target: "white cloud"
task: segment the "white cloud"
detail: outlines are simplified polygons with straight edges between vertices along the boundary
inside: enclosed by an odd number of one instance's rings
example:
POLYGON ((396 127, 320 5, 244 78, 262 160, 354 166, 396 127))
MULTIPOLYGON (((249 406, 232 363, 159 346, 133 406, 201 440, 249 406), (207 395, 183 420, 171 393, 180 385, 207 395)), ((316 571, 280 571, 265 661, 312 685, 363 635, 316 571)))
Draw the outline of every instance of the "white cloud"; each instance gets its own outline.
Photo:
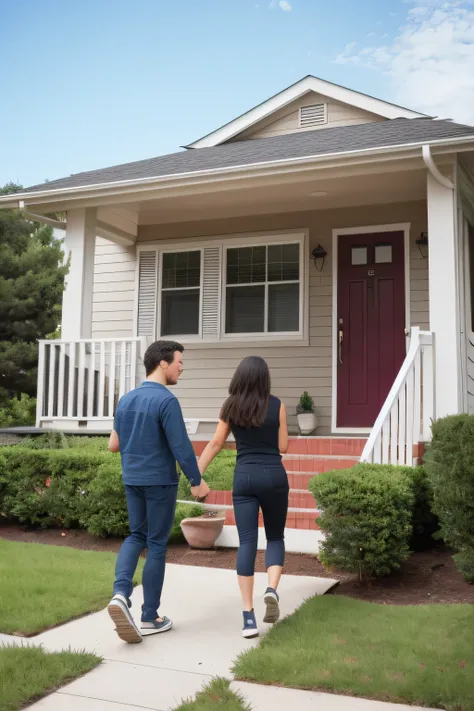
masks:
POLYGON ((376 35, 376 33, 375 32, 371 32, 367 34, 367 37, 372 37, 376 35))
POLYGON ((282 11, 287 12, 291 12, 293 8, 291 4, 286 0, 271 0, 270 5, 269 4, 270 9, 274 9, 278 6, 282 11))
POLYGON ((336 63, 356 65, 383 72, 389 76, 392 84, 395 102, 443 118, 453 118, 458 121, 474 124, 474 0, 403 0, 412 6, 408 11, 405 23, 391 43, 374 47, 360 47, 351 42, 336 58, 336 63))

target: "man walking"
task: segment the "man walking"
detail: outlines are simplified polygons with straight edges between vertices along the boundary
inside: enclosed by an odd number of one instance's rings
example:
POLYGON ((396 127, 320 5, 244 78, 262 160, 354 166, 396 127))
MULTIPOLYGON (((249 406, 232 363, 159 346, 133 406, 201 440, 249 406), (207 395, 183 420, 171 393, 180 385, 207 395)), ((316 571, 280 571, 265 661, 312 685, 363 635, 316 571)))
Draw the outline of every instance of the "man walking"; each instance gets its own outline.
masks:
POLYGON ((147 350, 144 357, 146 379, 141 386, 123 396, 118 403, 113 429, 108 446, 110 451, 120 452, 131 534, 123 543, 117 558, 113 596, 108 606, 109 615, 115 624, 118 637, 129 643, 139 643, 144 636, 167 631, 172 628, 172 620, 158 614, 164 577, 167 545, 174 519, 178 486, 177 461, 190 482, 192 494, 200 498, 209 494, 209 488, 200 475, 192 445, 187 434, 179 402, 166 386, 176 384, 183 371, 183 346, 173 341, 156 341, 147 350), (144 603, 142 607, 140 631, 130 613, 133 579, 140 555, 145 547, 147 551, 143 575, 144 603))

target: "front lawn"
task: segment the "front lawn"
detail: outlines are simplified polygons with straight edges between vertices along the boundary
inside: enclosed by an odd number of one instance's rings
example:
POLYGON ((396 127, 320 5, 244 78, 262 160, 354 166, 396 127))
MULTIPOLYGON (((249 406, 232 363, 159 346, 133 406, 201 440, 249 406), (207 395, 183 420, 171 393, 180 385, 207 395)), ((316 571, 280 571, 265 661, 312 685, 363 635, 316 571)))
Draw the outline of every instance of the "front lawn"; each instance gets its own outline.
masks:
POLYGON ((196 696, 193 700, 189 700, 182 703, 175 711, 250 711, 250 708, 240 696, 230 690, 230 683, 227 679, 216 678, 200 692, 196 696))
POLYGON ((474 626, 474 605, 391 606, 369 603, 333 596, 311 598, 294 614, 275 626, 258 647, 242 655, 235 664, 234 674, 240 680, 326 691, 389 701, 462 711, 474 711, 474 647, 472 633, 474 626))
POLYGON ((0 646, 0 711, 15 711, 91 670, 101 662, 100 658, 93 654, 68 652, 52 653, 47 653, 39 647, 26 647, 0 646))
POLYGON ((0 633, 32 635, 87 613, 103 609, 110 599, 114 577, 116 554, 29 543, 18 543, 0 539, 0 633))

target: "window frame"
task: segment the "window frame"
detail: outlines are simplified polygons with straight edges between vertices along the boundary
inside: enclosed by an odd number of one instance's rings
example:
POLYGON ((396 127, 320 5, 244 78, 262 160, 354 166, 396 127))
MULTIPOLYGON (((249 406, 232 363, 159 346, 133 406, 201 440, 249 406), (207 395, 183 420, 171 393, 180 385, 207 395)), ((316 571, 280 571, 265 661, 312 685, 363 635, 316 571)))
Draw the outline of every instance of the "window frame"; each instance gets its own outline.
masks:
POLYGON ((305 227, 265 232, 252 232, 208 235, 197 237, 174 239, 153 239, 137 243, 136 248, 136 267, 134 321, 134 333, 137 333, 140 291, 139 272, 141 252, 156 251, 156 292, 153 336, 144 336, 154 340, 165 337, 160 335, 162 302, 161 295, 163 254, 196 251, 201 251, 201 279, 199 313, 200 317, 199 334, 176 334, 168 337, 196 349, 219 348, 231 348, 238 344, 245 348, 250 345, 264 347, 271 344, 287 347, 295 346, 295 342, 304 346, 309 345, 310 280, 309 276, 310 260, 308 252, 309 246, 309 229, 305 227), (300 328, 298 332, 286 332, 284 336, 275 332, 244 334, 229 334, 225 337, 225 315, 226 269, 225 265, 227 248, 236 248, 249 246, 278 245, 284 243, 300 243, 300 328), (219 290, 216 315, 218 327, 217 337, 203 336, 204 257, 204 251, 209 248, 216 248, 220 249, 219 264, 219 290))
POLYGON ((239 340, 251 340, 258 339, 263 341, 293 338, 301 340, 304 336, 305 308, 305 235, 287 233, 279 238, 275 235, 271 235, 235 241, 225 241, 222 245, 222 258, 220 308, 221 313, 220 328, 220 342, 235 342, 239 340), (299 283, 299 331, 285 331, 279 332, 266 330, 262 332, 232 333, 226 333, 226 321, 227 287, 233 287, 244 288, 244 285, 232 284, 227 285, 227 257, 229 249, 239 249, 243 248, 280 246, 298 243, 299 249, 299 280, 278 281, 272 282, 268 280, 268 272, 267 270, 265 282, 258 282, 246 284, 245 286, 265 286, 264 325, 268 330, 268 294, 270 285, 291 284, 299 283))
POLYGON ((158 252, 158 268, 157 291, 156 328, 157 339, 176 340, 181 340, 202 342, 202 318, 203 296, 203 247, 189 246, 181 248, 168 247, 163 249, 157 248, 158 252), (194 290, 199 289, 199 308, 198 312, 199 316, 198 329, 198 334, 161 334, 162 317, 163 271, 163 258, 165 254, 187 253, 188 252, 199 252, 200 256, 200 280, 199 287, 167 288, 164 291, 175 291, 194 290))

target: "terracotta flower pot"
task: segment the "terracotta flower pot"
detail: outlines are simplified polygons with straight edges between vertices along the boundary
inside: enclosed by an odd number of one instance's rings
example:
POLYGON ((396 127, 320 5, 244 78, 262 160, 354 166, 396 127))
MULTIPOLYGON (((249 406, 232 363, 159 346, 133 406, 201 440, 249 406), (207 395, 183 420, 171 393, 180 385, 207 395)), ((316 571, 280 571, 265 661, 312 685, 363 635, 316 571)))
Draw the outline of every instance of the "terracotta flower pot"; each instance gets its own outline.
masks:
POLYGON ((200 516, 183 519, 180 525, 184 536, 190 547, 198 549, 209 549, 214 547, 217 539, 222 531, 225 521, 225 512, 208 512, 200 516))

